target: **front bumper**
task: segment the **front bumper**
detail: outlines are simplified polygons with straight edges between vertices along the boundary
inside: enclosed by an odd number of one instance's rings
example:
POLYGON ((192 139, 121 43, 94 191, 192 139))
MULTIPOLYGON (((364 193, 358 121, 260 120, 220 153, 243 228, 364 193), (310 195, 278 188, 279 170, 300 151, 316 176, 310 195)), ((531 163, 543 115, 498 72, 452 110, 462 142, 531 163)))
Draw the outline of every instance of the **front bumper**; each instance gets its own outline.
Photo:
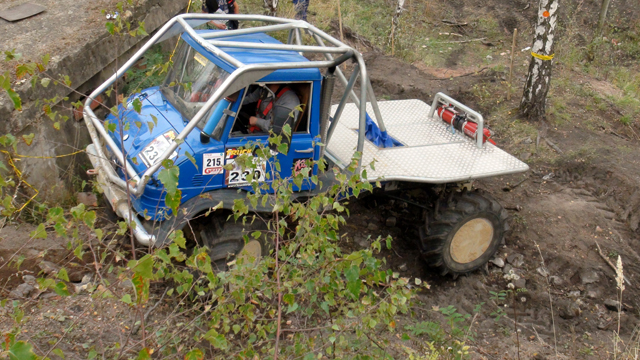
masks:
POLYGON ((93 166, 93 169, 88 171, 88 175, 96 175, 96 179, 103 191, 105 197, 117 215, 123 218, 125 222, 129 225, 132 230, 134 236, 140 245, 152 247, 156 244, 156 237, 148 232, 142 224, 136 214, 129 205, 129 200, 126 192, 108 180, 106 174, 108 170, 104 166, 111 166, 109 162, 105 159, 100 159, 94 143, 87 146, 86 151, 93 166))

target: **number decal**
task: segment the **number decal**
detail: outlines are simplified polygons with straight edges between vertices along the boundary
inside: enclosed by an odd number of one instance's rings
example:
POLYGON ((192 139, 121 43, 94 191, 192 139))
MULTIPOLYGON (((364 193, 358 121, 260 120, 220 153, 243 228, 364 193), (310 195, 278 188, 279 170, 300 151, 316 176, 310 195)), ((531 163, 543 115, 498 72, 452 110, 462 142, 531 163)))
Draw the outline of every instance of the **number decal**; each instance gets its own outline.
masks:
POLYGON ((157 157, 159 155, 158 151, 156 151, 154 146, 152 145, 151 144, 145 151, 149 160, 150 161, 154 161, 157 157))
MULTIPOLYGON (((174 131, 169 131, 164 134, 156 138, 152 141, 144 148, 141 150, 140 155, 141 158, 147 167, 149 167, 155 164, 162 159, 161 156, 166 150, 170 148, 174 141, 175 135, 174 131)), ((178 152, 174 151, 169 158, 173 159, 177 157, 177 153, 178 152)))
POLYGON ((224 153, 207 153, 203 155, 203 175, 211 175, 222 174, 224 170, 222 166, 223 162, 224 153))
POLYGON ((261 182, 265 181, 266 162, 254 156, 253 160, 256 167, 255 169, 243 169, 234 161, 238 156, 247 155, 252 155, 253 150, 249 149, 233 148, 227 148, 225 155, 225 165, 233 165, 233 169, 226 171, 225 184, 230 187, 250 186, 252 182, 261 182), (251 173, 252 174, 250 183, 247 179, 251 173))

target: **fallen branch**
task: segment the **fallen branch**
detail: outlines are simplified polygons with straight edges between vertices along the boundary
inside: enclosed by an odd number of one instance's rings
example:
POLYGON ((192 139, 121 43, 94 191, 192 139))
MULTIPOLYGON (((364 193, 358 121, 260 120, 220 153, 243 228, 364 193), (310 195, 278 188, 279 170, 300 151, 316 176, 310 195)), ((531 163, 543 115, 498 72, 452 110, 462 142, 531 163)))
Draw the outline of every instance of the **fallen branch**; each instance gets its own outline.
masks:
POLYGON ((564 152, 557 146, 557 145, 547 138, 545 137, 543 137, 547 144, 551 147, 557 152, 561 154, 564 152))
POLYGON ((438 34, 441 35, 447 35, 454 36, 463 37, 463 35, 457 33, 453 33, 443 32, 438 34))
POLYGON ((504 187, 502 190, 506 192, 511 191, 522 184, 530 178, 528 176, 517 183, 513 185, 504 187))
POLYGON ((486 38, 477 38, 479 39, 474 39, 458 41, 453 41, 435 42, 438 43, 466 43, 470 42, 481 41, 486 40, 486 38))
MULTIPOLYGON (((601 257, 614 271, 615 272, 617 272, 616 266, 604 255, 597 241, 595 241, 598 251, 598 253, 601 257)), ((627 277, 623 275, 624 280, 627 285, 632 286, 630 282, 627 278, 627 277)))
POLYGON ((489 68, 487 67, 483 67, 483 68, 477 71, 464 74, 460 75, 443 78, 430 78, 427 80, 449 80, 453 78, 466 77, 466 76, 477 75, 484 71, 485 70, 489 68))
POLYGON ((457 23, 453 21, 449 20, 440 20, 444 23, 451 26, 465 26, 469 24, 467 23, 457 23))

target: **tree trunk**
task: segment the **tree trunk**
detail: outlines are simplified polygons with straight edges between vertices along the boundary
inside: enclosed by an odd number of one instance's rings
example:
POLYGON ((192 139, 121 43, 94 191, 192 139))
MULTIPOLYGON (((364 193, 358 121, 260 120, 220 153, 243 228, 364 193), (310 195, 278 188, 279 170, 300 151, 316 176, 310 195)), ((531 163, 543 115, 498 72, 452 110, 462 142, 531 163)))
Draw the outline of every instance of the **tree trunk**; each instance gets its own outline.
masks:
POLYGON ((532 48, 532 55, 527 78, 520 106, 521 115, 529 119, 537 120, 545 116, 546 99, 550 84, 552 64, 554 37, 555 30, 557 23, 557 13, 559 0, 540 0, 539 4, 538 17, 532 48))
POLYGON ((606 19, 606 17, 610 3, 610 0, 603 0, 600 12, 599 20, 596 35, 598 37, 602 36, 604 24, 606 19))

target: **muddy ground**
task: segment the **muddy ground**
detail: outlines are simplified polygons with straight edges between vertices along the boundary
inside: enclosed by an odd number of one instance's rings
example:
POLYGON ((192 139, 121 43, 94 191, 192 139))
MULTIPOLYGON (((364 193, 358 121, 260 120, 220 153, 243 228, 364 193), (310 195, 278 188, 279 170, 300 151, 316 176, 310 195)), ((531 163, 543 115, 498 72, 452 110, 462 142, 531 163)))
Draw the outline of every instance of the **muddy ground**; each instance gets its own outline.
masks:
MULTIPOLYGON (((596 243, 601 247, 604 257, 614 263, 620 254, 629 283, 623 294, 619 333, 627 346, 638 323, 640 312, 640 256, 637 249, 640 242, 640 164, 637 156, 640 140, 635 134, 640 128, 621 125, 616 109, 597 110, 598 126, 586 126, 588 98, 575 99, 565 104, 565 111, 571 113, 570 121, 556 122, 553 114, 545 121, 526 124, 533 134, 507 130, 521 125, 507 109, 518 108, 518 90, 510 102, 506 101, 505 71, 486 70, 476 73, 482 66, 463 66, 453 57, 447 68, 451 72, 442 77, 443 68, 409 65, 360 43, 377 96, 388 99, 417 98, 430 102, 435 92, 444 91, 486 114, 489 126, 497 130, 495 138, 498 145, 530 164, 531 172, 476 181, 475 186, 493 195, 510 211, 511 230, 496 258, 486 269, 455 279, 437 274, 425 266, 417 254, 415 225, 422 222, 422 209, 411 204, 383 197, 372 196, 350 204, 351 217, 343 230, 347 235, 344 246, 351 249, 366 246, 366 236, 393 236, 395 248, 382 253, 389 267, 408 277, 419 277, 432 286, 421 294, 412 314, 401 319, 399 328, 417 319, 443 321, 442 317, 434 308, 453 305, 460 313, 474 315, 470 331, 476 335, 469 342, 473 359, 515 359, 519 350, 522 359, 566 358, 610 358, 614 333, 618 327, 617 313, 606 307, 605 302, 616 299, 615 273, 599 254, 596 243), (522 289, 502 302, 490 294, 509 289, 504 275, 511 270, 521 278, 518 284, 522 289), (472 89, 486 86, 493 100, 489 102, 472 89), (498 306, 505 315, 495 320, 498 306), (480 312, 473 310, 481 304, 480 312)), ((84 354, 103 340, 127 337, 117 330, 136 315, 118 301, 95 303, 86 294, 69 299, 43 294, 47 302, 32 303, 32 322, 27 325, 25 335, 34 334, 35 343, 45 347, 48 342, 62 338, 64 331, 78 316, 90 314, 90 321, 83 320, 78 334, 63 338, 63 350, 84 354)), ((18 275, 40 272, 38 264, 47 248, 45 259, 64 265, 70 261, 61 245, 53 241, 44 241, 30 247, 20 274, 12 275, 5 269, 0 269, 3 280, 3 297, 19 283, 18 275)), ((560 65, 555 70, 554 77, 571 79, 605 96, 620 90, 608 82, 560 65)), ((27 224, 16 230, 8 224, 0 233, 3 239, 0 254, 5 262, 22 246, 32 228, 27 224)), ((517 14, 503 19, 506 32, 515 23, 526 28, 527 16, 517 14)), ((168 301, 152 314, 151 321, 172 313, 168 301)), ((518 65, 515 76, 517 89, 521 89, 526 68, 518 65)), ((77 265, 80 274, 92 272, 91 260, 77 265)), ((494 47, 496 62, 505 63, 508 58, 499 56, 504 47, 494 47)), ((566 94, 557 92, 550 95, 562 99, 566 94)), ((466 9, 477 15, 486 10, 466 9)), ((526 5, 514 2, 520 10, 526 5)), ((527 60, 523 54, 517 64, 527 60)))

